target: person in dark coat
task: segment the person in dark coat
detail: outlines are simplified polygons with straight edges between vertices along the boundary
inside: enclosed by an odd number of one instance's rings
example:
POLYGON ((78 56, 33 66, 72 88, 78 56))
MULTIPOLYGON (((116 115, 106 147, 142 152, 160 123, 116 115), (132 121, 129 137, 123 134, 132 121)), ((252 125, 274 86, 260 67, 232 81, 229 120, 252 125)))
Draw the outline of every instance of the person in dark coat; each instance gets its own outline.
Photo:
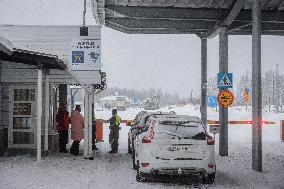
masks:
POLYGON ((69 112, 67 111, 66 104, 64 103, 60 103, 60 106, 56 115, 56 127, 58 131, 59 135, 59 152, 65 153, 69 153, 68 152, 66 149, 66 145, 68 142, 68 138, 69 120, 69 112))
POLYGON ((72 145, 70 149, 70 153, 74 155, 79 155, 79 146, 80 142, 84 137, 84 130, 83 132, 84 124, 84 117, 80 114, 81 110, 81 109, 80 105, 76 105, 76 106, 75 110, 71 113, 70 119, 71 127, 71 138, 73 141, 72 145))
POLYGON ((118 151, 118 147, 119 131, 119 127, 121 119, 117 114, 117 109, 113 109, 112 112, 112 117, 109 119, 110 123, 110 127, 109 142, 111 145, 111 151, 108 152, 110 153, 117 153, 118 151))

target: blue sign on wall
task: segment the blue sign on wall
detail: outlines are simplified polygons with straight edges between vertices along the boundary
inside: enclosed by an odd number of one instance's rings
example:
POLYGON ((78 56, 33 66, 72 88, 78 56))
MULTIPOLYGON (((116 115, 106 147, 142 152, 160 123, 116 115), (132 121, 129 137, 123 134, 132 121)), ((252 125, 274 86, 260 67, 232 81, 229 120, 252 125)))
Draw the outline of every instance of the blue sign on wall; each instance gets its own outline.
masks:
POLYGON ((220 72, 217 74, 218 82, 218 88, 221 89, 225 89, 232 88, 233 86, 233 75, 232 73, 228 73, 220 72))
POLYGON ((207 96, 207 105, 210 107, 216 107, 217 105, 217 100, 216 96, 207 96))
POLYGON ((75 64, 84 63, 84 51, 72 51, 72 63, 75 64))

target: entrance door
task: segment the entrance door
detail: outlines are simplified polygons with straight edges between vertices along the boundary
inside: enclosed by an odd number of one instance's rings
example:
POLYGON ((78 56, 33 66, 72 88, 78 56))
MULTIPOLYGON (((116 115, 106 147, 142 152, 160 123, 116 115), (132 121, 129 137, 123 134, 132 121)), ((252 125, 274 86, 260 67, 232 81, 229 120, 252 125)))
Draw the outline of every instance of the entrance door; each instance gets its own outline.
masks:
POLYGON ((30 86, 26 86, 22 85, 23 86, 10 86, 10 93, 9 97, 10 99, 9 134, 9 139, 8 137, 9 142, 8 144, 9 148, 34 148, 36 143, 35 120, 35 105, 36 91, 34 85, 30 86))

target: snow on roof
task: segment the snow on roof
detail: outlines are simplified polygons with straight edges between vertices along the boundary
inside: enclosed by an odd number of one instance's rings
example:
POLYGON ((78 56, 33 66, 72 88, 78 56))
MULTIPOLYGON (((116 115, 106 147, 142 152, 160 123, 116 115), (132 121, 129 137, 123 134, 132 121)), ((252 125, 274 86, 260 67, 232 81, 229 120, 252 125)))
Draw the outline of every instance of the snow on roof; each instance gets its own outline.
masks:
POLYGON ((197 116, 182 115, 178 115, 174 114, 170 115, 165 115, 161 114, 163 115, 156 115, 156 116, 158 119, 158 121, 163 121, 178 122, 185 122, 189 121, 194 122, 201 123, 201 122, 200 118, 196 117, 197 116))
POLYGON ((12 42, 11 42, 7 39, 1 36, 0 37, 0 51, 2 51, 8 54, 12 54, 13 50, 13 46, 12 42))

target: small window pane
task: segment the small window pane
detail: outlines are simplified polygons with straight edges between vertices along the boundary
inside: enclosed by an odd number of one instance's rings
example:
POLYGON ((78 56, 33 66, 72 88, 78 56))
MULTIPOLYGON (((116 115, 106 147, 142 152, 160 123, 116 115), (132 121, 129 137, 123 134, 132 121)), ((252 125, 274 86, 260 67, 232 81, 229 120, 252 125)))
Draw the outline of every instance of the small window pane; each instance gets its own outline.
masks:
POLYGON ((35 89, 14 89, 14 101, 34 101, 35 99, 35 89))
POLYGON ((31 118, 27 117, 14 117, 13 120, 13 128, 16 129, 30 129, 31 127, 31 118))
POLYGON ((31 103, 14 103, 13 115, 31 115, 31 103))
POLYGON ((14 132, 13 135, 13 144, 34 144, 34 133, 30 132, 14 132))

